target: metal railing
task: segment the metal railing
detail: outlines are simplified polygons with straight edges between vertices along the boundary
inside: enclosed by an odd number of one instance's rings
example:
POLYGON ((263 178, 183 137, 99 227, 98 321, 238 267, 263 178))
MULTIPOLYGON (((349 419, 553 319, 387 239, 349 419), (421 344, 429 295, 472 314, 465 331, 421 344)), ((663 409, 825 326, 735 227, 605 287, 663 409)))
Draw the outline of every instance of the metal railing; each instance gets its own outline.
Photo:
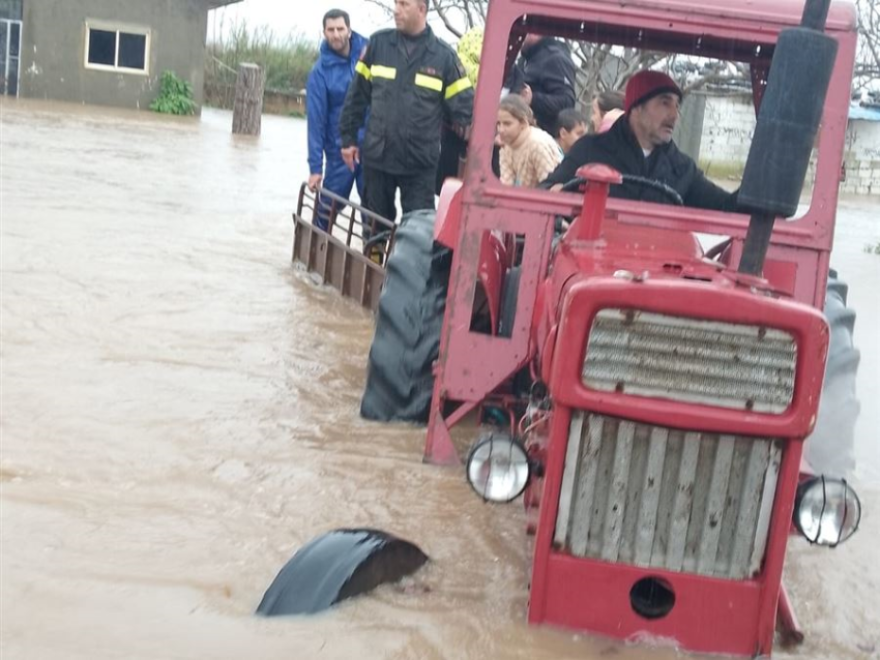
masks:
POLYGON ((340 241, 350 250, 358 250, 378 263, 384 264, 393 246, 396 224, 390 220, 348 199, 320 187, 314 192, 310 191, 307 184, 303 182, 299 192, 296 215, 314 225, 314 219, 319 215, 327 221, 326 233, 340 241))
POLYGON ((300 188, 296 212, 293 214, 294 232, 292 259, 324 284, 332 286, 344 296, 371 310, 377 309, 385 275, 384 266, 394 244, 396 225, 389 220, 333 193, 320 188, 312 193, 304 183, 300 188), (319 214, 326 223, 326 229, 314 224, 319 214))

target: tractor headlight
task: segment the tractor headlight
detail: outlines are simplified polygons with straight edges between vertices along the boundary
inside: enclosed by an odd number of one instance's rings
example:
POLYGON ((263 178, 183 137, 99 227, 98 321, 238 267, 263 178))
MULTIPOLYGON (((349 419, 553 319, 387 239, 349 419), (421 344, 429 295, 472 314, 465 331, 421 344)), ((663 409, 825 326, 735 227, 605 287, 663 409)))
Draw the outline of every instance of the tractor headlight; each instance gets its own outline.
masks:
POLYGON ((469 454, 466 466, 468 481, 475 491, 485 500, 495 502, 510 502, 522 494, 529 480, 530 468, 527 452, 523 445, 506 434, 492 433, 477 442, 469 454))
POLYGON ((830 479, 820 476, 802 482, 798 487, 795 501, 794 516, 794 523, 799 532, 811 543, 833 547, 846 540, 858 529, 861 515, 861 505, 858 496, 845 479, 830 479))

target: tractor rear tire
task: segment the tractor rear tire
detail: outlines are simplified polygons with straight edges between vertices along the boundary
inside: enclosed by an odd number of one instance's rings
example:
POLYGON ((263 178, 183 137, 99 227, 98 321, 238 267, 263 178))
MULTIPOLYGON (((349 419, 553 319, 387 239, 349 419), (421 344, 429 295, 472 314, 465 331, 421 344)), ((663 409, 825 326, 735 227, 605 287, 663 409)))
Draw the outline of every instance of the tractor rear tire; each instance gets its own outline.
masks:
POLYGON ((840 478, 847 478, 855 468, 855 425, 861 407, 856 396, 856 379, 860 356, 859 350, 854 347, 853 334, 856 312, 846 306, 848 287, 832 269, 828 281, 824 311, 830 328, 830 342, 825 374, 816 425, 806 444, 806 458, 812 469, 818 474, 840 478))
POLYGON ((405 215, 396 233, 393 248, 387 262, 384 286, 380 297, 375 332, 369 355, 366 384, 359 411, 363 418, 380 421, 405 421, 425 424, 428 418, 434 383, 433 363, 437 359, 445 309, 452 252, 435 244, 433 238, 435 214, 434 210, 420 210, 405 215))

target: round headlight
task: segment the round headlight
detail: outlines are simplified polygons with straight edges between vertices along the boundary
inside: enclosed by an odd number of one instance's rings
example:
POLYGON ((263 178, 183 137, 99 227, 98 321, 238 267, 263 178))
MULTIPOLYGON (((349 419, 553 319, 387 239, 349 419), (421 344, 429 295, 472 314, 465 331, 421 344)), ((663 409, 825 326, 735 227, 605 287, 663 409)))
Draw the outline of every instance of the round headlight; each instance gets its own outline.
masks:
POLYGON ((466 465, 468 481, 475 491, 485 500, 495 502, 510 502, 523 493, 528 482, 530 469, 527 453, 522 444, 505 434, 494 433, 478 441, 470 452, 466 465))
POLYGON ((798 487, 794 512, 794 523, 801 534, 811 543, 833 547, 846 540, 858 529, 861 515, 861 505, 858 496, 844 479, 830 479, 820 476, 802 482, 798 487))

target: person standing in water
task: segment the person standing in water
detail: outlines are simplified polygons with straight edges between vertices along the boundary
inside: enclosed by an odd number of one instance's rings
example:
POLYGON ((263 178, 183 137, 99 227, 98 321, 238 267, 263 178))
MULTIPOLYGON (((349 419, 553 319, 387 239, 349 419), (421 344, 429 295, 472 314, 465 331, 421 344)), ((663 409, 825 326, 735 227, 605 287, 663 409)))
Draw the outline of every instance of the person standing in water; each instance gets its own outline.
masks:
POLYGON ((471 123, 473 106, 473 86, 455 51, 436 36, 427 24, 427 0, 395 0, 394 16, 396 28, 375 33, 356 68, 356 75, 348 91, 340 122, 342 158, 352 170, 363 161, 366 208, 390 220, 396 217, 395 194, 399 188, 403 213, 421 209, 433 209, 435 181, 440 152, 441 124, 447 117, 452 128, 464 136, 471 123), (368 107, 370 111, 362 148, 358 146, 358 131, 363 126, 368 107))
MULTIPOLYGON (((319 57, 308 77, 306 98, 309 177, 307 187, 314 193, 319 187, 347 199, 356 183, 359 195, 363 198, 363 182, 360 165, 353 170, 347 167, 340 153, 339 121, 344 101, 358 61, 367 44, 367 39, 351 30, 349 14, 339 9, 331 9, 323 16, 323 32, 325 38, 321 45, 319 57)), ((324 230, 328 230, 331 199, 323 196, 319 199, 313 223, 324 230)))

